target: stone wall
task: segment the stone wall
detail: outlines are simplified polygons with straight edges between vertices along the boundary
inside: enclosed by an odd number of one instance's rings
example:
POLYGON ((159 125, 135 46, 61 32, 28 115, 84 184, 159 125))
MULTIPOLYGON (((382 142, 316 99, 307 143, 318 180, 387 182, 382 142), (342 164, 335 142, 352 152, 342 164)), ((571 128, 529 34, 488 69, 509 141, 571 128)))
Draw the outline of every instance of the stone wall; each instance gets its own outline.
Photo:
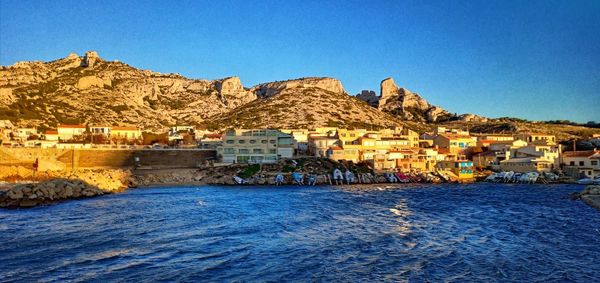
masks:
POLYGON ((118 168, 133 167, 136 163, 134 158, 139 157, 139 165, 154 168, 194 168, 208 160, 214 160, 216 157, 216 150, 206 150, 188 149, 184 150, 176 149, 167 149, 155 150, 151 149, 143 150, 118 150, 96 149, 51 149, 29 148, 0 148, 0 167, 7 166, 18 166, 31 167, 36 158, 38 158, 39 164, 39 171, 57 171, 77 169, 96 168, 118 168))

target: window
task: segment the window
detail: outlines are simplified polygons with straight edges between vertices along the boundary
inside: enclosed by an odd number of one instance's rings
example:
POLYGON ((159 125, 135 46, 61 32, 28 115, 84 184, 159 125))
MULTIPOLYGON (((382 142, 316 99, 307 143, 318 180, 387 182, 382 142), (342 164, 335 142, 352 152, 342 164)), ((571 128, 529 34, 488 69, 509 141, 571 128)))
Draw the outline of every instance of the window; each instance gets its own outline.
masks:
POLYGON ((591 165, 598 165, 598 161, 591 161, 591 165))
POLYGON ((276 149, 269 149, 268 152, 270 154, 276 154, 277 153, 276 149))
POLYGON ((234 142, 234 140, 226 140, 226 143, 229 144, 233 144, 234 142))
POLYGON ((237 156, 237 162, 240 163, 247 163, 249 159, 249 156, 237 156))
POLYGON ((235 154, 235 150, 232 148, 224 148, 224 154, 235 154))
POLYGON ((255 144, 256 142, 256 140, 249 140, 250 145, 251 144, 255 144))
POLYGON ((274 140, 269 140, 269 143, 274 144, 275 144, 276 141, 274 140))
POLYGON ((267 144, 268 141, 266 140, 261 140, 262 145, 263 144, 267 144))
POLYGON ((584 166, 584 161, 579 161, 579 166, 584 166))
POLYGON ((239 149, 239 154, 249 154, 249 149, 239 149))
POLYGON ((574 166, 575 164, 574 160, 573 162, 572 160, 570 163, 570 166, 574 166))
POLYGON ((238 143, 241 144, 245 144, 246 141, 244 140, 239 140, 238 143))
POLYGON ((262 154, 263 152, 263 150, 259 148, 255 148, 254 150, 253 148, 253 153, 256 154, 262 154))

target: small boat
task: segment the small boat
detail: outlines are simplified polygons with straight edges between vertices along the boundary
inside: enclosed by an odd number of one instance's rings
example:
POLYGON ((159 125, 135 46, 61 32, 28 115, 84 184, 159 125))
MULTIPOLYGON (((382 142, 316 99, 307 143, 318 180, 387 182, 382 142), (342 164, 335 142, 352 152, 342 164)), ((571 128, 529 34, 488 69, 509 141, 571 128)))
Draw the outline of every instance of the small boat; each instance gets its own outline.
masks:
POLYGON ((347 184, 354 183, 354 178, 355 180, 354 172, 353 174, 350 170, 346 170, 345 175, 346 181, 349 183, 347 184))
POLYGON ((238 176, 234 176, 233 178, 236 183, 239 184, 244 184, 247 182, 244 179, 238 176))
POLYGON ((578 180, 578 184, 586 185, 599 184, 600 184, 600 176, 597 176, 593 178, 586 178, 580 179, 578 180))

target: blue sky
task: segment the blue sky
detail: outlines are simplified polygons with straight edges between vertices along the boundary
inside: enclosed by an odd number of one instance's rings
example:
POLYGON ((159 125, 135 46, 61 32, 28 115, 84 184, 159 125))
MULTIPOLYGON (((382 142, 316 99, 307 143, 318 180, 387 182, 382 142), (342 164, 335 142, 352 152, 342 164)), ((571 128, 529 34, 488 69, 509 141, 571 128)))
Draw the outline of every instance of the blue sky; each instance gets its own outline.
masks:
POLYGON ((364 89, 379 91, 379 82, 386 77, 393 77, 397 84, 419 93, 432 103, 457 113, 475 113, 491 117, 512 116, 536 120, 567 119, 580 122, 600 121, 600 1, 283 1, 24 1, 0 0, 0 64, 5 66, 24 60, 53 60, 74 52, 81 54, 88 50, 97 50, 102 58, 125 62, 135 67, 162 72, 175 72, 191 78, 215 79, 230 76, 239 76, 246 87, 264 82, 310 76, 328 76, 340 79, 348 92, 353 95, 364 89))

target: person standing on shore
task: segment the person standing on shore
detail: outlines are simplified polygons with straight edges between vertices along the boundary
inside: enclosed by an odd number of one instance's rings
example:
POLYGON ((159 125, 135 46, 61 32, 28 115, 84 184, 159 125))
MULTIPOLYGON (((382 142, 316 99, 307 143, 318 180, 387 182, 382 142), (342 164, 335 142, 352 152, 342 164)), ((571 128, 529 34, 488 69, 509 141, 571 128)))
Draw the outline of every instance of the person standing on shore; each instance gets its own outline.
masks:
POLYGON ((35 161, 33 164, 33 176, 35 179, 36 173, 38 170, 39 165, 39 161, 37 157, 35 161))

